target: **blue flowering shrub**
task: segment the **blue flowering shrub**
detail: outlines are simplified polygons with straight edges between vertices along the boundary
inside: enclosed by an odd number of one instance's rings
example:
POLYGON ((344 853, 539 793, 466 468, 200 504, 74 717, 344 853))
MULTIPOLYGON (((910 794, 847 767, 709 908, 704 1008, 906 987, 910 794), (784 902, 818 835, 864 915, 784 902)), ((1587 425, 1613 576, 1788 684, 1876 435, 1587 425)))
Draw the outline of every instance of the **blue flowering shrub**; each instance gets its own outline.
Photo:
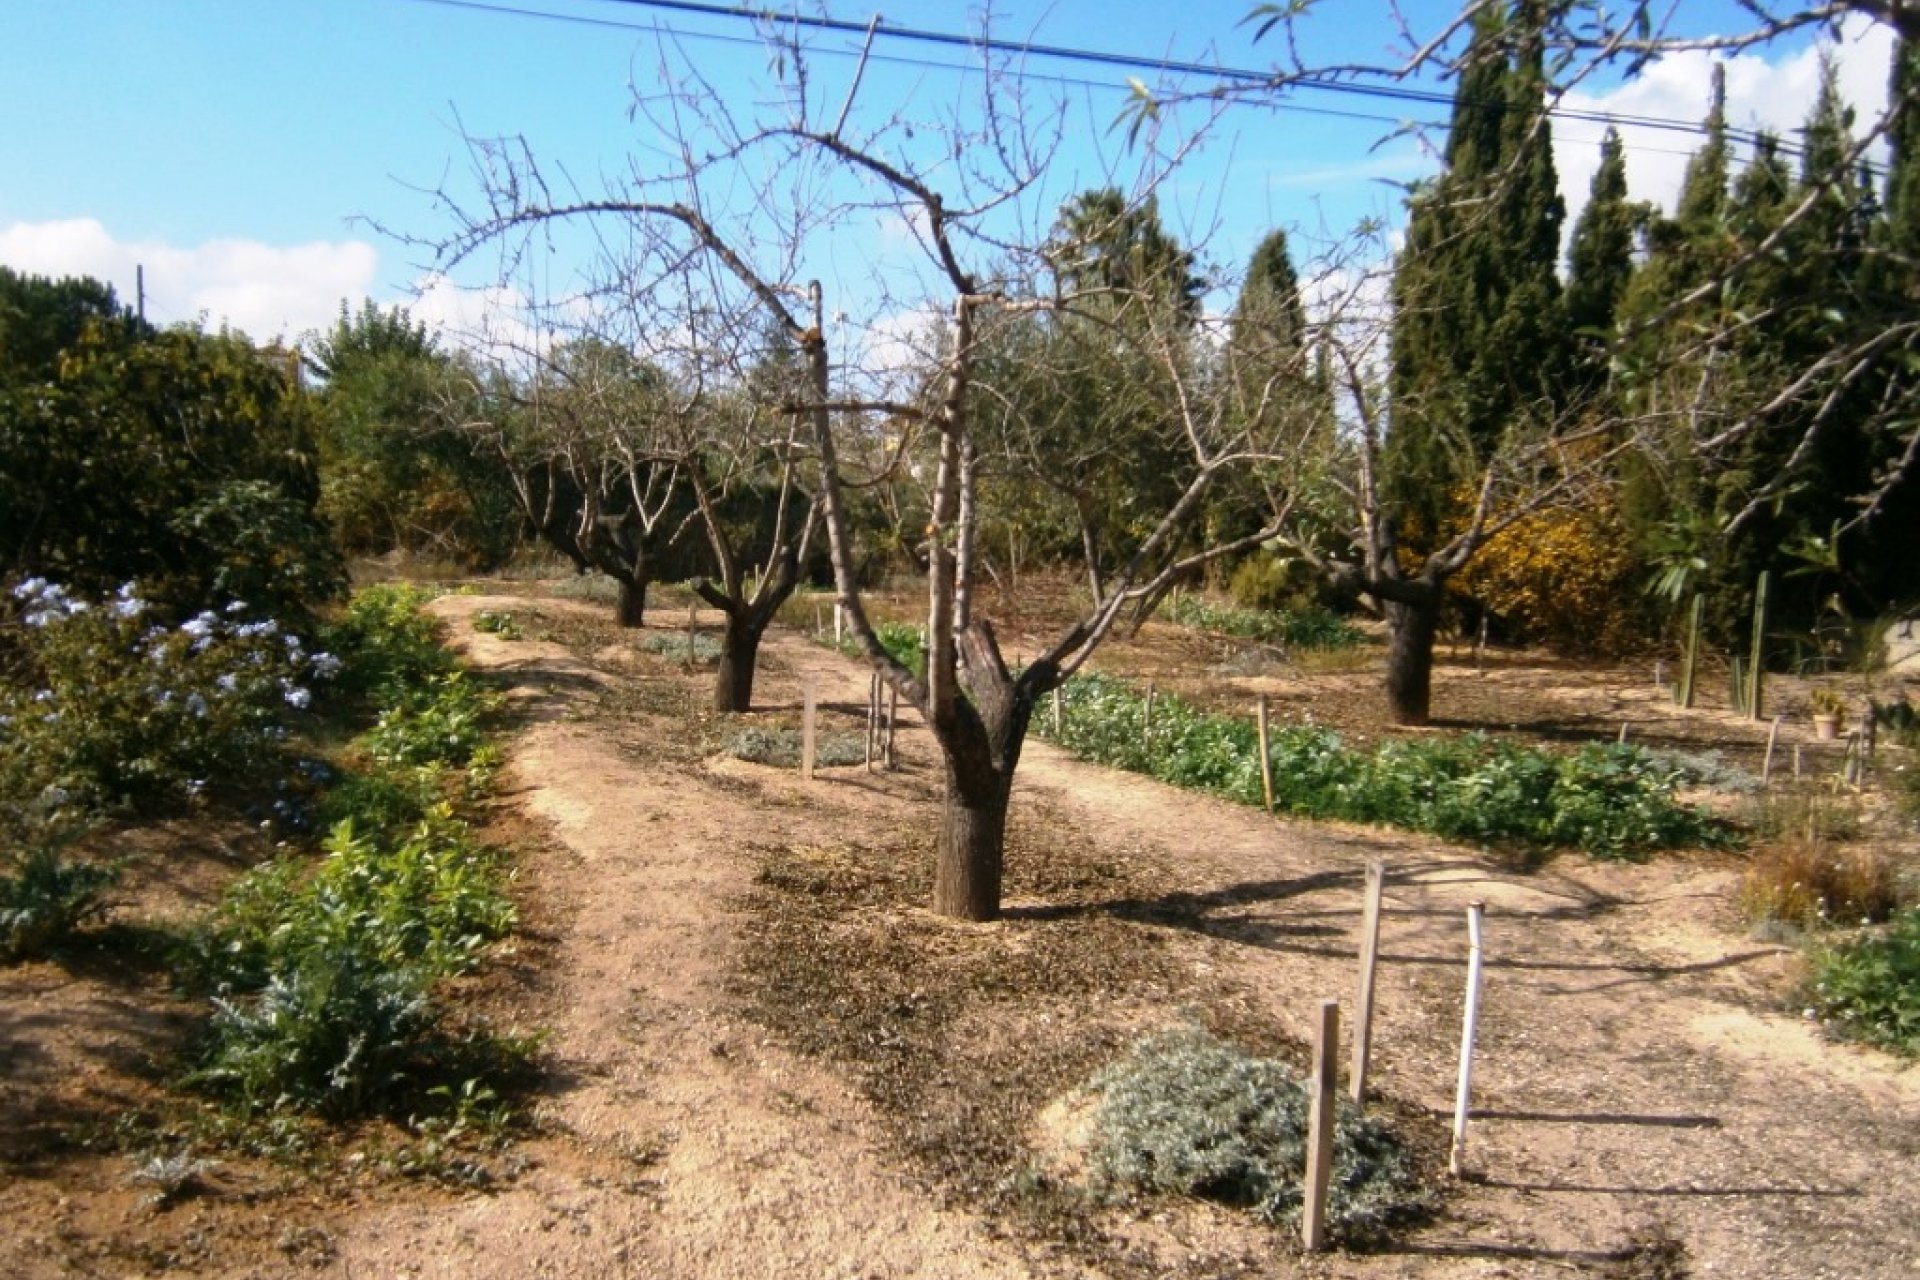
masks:
POLYGON ((252 616, 241 601, 176 622, 164 621, 130 582, 105 600, 85 600, 44 578, 27 578, 7 591, 0 616, 0 803, 20 804, 49 787, 59 787, 82 811, 144 810, 195 796, 211 782, 249 786, 285 776, 290 767, 285 744, 293 727, 313 703, 314 689, 340 671, 339 659, 312 649, 273 618, 252 616))

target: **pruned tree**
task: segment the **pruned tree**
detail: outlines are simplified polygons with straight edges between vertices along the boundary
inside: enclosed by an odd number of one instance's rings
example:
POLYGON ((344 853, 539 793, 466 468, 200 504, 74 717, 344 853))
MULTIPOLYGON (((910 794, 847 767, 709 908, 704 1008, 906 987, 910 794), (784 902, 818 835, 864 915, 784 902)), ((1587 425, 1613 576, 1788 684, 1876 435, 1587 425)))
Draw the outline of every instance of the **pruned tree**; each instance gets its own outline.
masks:
POLYGON ((618 583, 617 620, 624 627, 643 626, 648 590, 667 551, 685 532, 687 515, 675 420, 687 411, 663 371, 647 366, 621 345, 585 336, 519 354, 516 363, 467 361, 448 383, 441 411, 443 422, 502 470, 521 515, 534 534, 584 572, 600 571, 618 583))
MULTIPOLYGON (((680 316, 689 300, 710 315, 769 317, 794 345, 802 377, 790 410, 807 432, 839 601, 871 663, 923 717, 942 759, 946 795, 937 846, 933 907, 942 914, 985 921, 1000 911, 1006 824, 1014 774, 1035 702, 1082 666, 1127 611, 1186 571, 1273 534, 1277 517, 1232 544, 1193 546, 1184 541, 1210 490, 1229 471, 1276 455, 1275 423, 1217 412, 1187 379, 1170 421, 1184 448, 1169 502, 1107 574, 1103 598, 1017 671, 1008 663, 979 599, 983 464, 980 390, 974 380, 987 331, 1005 318, 1058 306, 1046 287, 1046 139, 1060 124, 1029 103, 1025 87, 992 69, 968 127, 897 117, 871 122, 860 99, 864 65, 830 98, 799 47, 775 27, 785 99, 759 118, 739 118, 702 85, 663 74, 668 93, 638 100, 635 113, 671 145, 617 187, 555 200, 534 156, 517 143, 475 142, 482 198, 471 206, 447 194, 454 230, 436 246, 446 268, 486 245, 513 245, 555 224, 616 225, 622 294, 680 316), (922 556, 926 559, 927 649, 924 674, 902 666, 882 647, 864 605, 851 507, 865 465, 905 454, 875 446, 881 422, 913 424, 930 446, 922 556), (837 343, 842 324, 813 272, 825 237, 863 233, 877 213, 915 248, 914 260, 883 261, 872 293, 835 296, 874 320, 941 316, 939 347, 909 372, 865 355, 859 340, 837 343)), ((1149 146, 1143 192, 1179 146, 1149 146)), ((1190 343, 1156 343, 1164 365, 1190 343)))

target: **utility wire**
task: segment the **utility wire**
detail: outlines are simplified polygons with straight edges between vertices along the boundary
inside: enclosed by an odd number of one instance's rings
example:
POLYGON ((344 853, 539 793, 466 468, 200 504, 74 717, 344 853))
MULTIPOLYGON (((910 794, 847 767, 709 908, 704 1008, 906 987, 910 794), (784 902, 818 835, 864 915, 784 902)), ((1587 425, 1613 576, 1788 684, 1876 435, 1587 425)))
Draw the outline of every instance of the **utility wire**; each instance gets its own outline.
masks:
MULTIPOLYGON (((1457 100, 1451 94, 1407 87, 1324 80, 1287 81, 1273 72, 1186 60, 1161 58, 892 25, 876 18, 871 28, 876 38, 1174 75, 1197 76, 1239 85, 1270 85, 1279 90, 1311 91, 1451 109, 1457 100)), ((607 4, 755 23, 769 22, 866 37, 869 23, 695 0, 599 0, 607 4)), ((1705 136, 1705 123, 1668 117, 1597 111, 1558 105, 1546 112, 1551 119, 1705 136)), ((583 14, 531 9, 483 0, 413 0, 444 7, 644 33, 656 27, 583 14)), ((1405 118, 1292 103, 1275 103, 1274 109, 1393 125, 1409 123, 1405 118)), ((963 73, 970 68, 949 62, 872 53, 870 61, 963 73)), ((1051 74, 1030 74, 1029 79, 1091 89, 1119 90, 1113 83, 1051 74)), ((664 28, 677 37, 743 45, 757 43, 751 38, 664 28)), ((1756 145, 1766 132, 1727 125, 1722 132, 1730 142, 1756 145)), ((1799 155, 1801 146, 1774 136, 1778 154, 1799 155)), ((1659 153, 1665 150, 1636 143, 1627 150, 1659 153)), ((826 50, 830 54, 851 56, 852 51, 826 50)), ((1423 120, 1410 123, 1436 125, 1441 121, 1423 120)))

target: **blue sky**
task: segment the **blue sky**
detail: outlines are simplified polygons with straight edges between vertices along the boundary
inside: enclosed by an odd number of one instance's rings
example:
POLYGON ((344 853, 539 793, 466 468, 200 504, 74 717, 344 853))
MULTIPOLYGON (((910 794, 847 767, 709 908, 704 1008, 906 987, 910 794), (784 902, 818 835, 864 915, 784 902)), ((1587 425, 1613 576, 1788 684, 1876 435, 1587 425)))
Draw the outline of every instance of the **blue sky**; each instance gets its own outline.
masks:
MULTIPOLYGON (((656 38, 645 31, 538 19, 425 0, 10 0, 0 13, 0 153, 0 262, 37 273, 100 275, 132 299, 134 262, 145 264, 150 314, 159 321, 228 320, 262 339, 323 325, 344 297, 403 301, 423 282, 419 253, 380 233, 371 222, 429 235, 446 227, 421 189, 464 177, 461 126, 476 134, 517 133, 588 186, 648 140, 626 114, 633 88, 655 84, 656 38)), ((1396 216, 1395 187, 1431 168, 1414 140, 1374 145, 1409 108, 1305 97, 1302 110, 1235 109, 1163 197, 1167 218, 1225 264, 1241 261, 1269 226, 1287 226, 1301 244, 1340 234, 1362 215, 1396 216), (1321 112, 1330 108, 1387 117, 1359 121, 1321 112)), ((1251 45, 1238 0, 1180 6, 1136 0, 1010 0, 997 6, 996 36, 1123 52, 1264 67, 1272 50, 1251 45)), ((716 86, 739 97, 769 92, 767 57, 739 23, 593 0, 474 0, 646 27, 657 20, 683 33, 679 48, 716 86)), ((1108 85, 1053 87, 1072 100, 1073 127, 1058 161, 1060 190, 1097 181, 1122 148, 1107 126, 1121 103, 1122 71, 1035 63, 1035 69, 1108 85)), ((1734 120, 1790 130, 1804 113, 1814 82, 1812 54, 1795 46, 1737 59, 1730 74, 1734 120)), ((1589 85, 1581 104, 1696 119, 1705 107, 1707 61, 1674 58, 1632 85, 1589 85)), ((1395 38, 1378 4, 1327 0, 1307 29, 1329 55, 1390 58, 1395 38)), ((1684 163, 1688 139, 1630 137, 1636 194, 1664 196, 1684 163)), ((1886 33, 1862 28, 1842 50, 1843 77, 1866 111, 1886 80, 1886 33)), ((873 69, 865 100, 946 98, 959 82, 950 72, 891 64, 873 69)), ((1600 126, 1570 124, 1557 130, 1569 196, 1583 192, 1600 126)), ((961 4, 897 0, 883 7, 889 24, 949 30, 968 26, 961 4)), ((437 288, 416 304, 423 315, 453 321, 473 305, 437 288)), ((959 60, 961 53, 882 44, 881 49, 920 59, 959 60)), ((1413 0, 1401 7, 1418 22, 1453 7, 1413 0)), ((1727 5, 1695 5, 1689 20, 1710 27, 1727 5)), ((844 77, 849 61, 826 55, 818 63, 824 77, 844 77)), ((864 21, 871 11, 833 0, 833 16, 864 21)), ((845 47, 846 36, 815 36, 822 49, 845 47)))

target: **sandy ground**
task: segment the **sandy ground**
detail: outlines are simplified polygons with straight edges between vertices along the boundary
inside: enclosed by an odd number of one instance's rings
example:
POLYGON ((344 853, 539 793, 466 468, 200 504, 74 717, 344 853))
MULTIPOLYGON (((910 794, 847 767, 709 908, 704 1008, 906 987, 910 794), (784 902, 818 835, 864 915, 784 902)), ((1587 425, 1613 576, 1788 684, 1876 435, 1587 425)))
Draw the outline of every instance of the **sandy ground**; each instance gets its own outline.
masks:
MULTIPOLYGON (((1288 1242, 1215 1213, 1184 1242, 1179 1224, 1145 1234, 1164 1274, 1185 1274, 1181 1246, 1236 1254, 1240 1274, 1443 1277, 1547 1276, 1904 1277, 1920 1274, 1920 1077, 1882 1055, 1828 1044, 1780 1002, 1794 959, 1747 937, 1727 907, 1734 872, 1724 860, 1682 857, 1623 867, 1564 857, 1537 874, 1511 874, 1464 850, 1374 830, 1298 825, 1071 761, 1035 742, 1022 763, 1015 804, 1041 802, 1094 841, 1123 846, 1169 870, 1187 907, 1166 939, 1186 974, 1237 984, 1278 1026, 1304 1040, 1320 999, 1352 1000, 1363 866, 1379 858, 1389 870, 1374 1048, 1375 1086, 1406 1107, 1451 1113, 1469 901, 1486 902, 1488 973, 1466 1180, 1434 1221, 1377 1253, 1304 1258, 1288 1242), (1678 1240, 1686 1270, 1622 1271, 1634 1240, 1678 1240)), ((0 1190, 0 1274, 24 1277, 141 1274, 465 1277, 980 1277, 1100 1274, 1096 1264, 1040 1248, 930 1189, 888 1145, 884 1125, 850 1080, 773 1042, 727 994, 758 839, 829 844, 866 825, 908 821, 928 803, 927 744, 910 727, 903 771, 826 770, 816 779, 624 742, 595 711, 607 696, 667 664, 619 648, 587 658, 560 644, 474 633, 473 612, 528 607, 526 599, 449 595, 434 604, 473 663, 509 677, 528 724, 512 744, 508 795, 549 836, 518 871, 533 927, 519 1013, 550 1030, 551 1081, 536 1109, 543 1132, 516 1149, 516 1176, 466 1195, 371 1180, 340 1192, 275 1194, 257 1174, 160 1216, 97 1167, 65 1181, 15 1164, 0 1190)), ((865 669, 793 635, 771 639, 756 705, 797 708, 803 679, 842 714, 865 702, 865 669)), ((30 1082, 31 991, 54 989, 43 966, 11 978, 0 1035, 12 1089, 30 1082)))

